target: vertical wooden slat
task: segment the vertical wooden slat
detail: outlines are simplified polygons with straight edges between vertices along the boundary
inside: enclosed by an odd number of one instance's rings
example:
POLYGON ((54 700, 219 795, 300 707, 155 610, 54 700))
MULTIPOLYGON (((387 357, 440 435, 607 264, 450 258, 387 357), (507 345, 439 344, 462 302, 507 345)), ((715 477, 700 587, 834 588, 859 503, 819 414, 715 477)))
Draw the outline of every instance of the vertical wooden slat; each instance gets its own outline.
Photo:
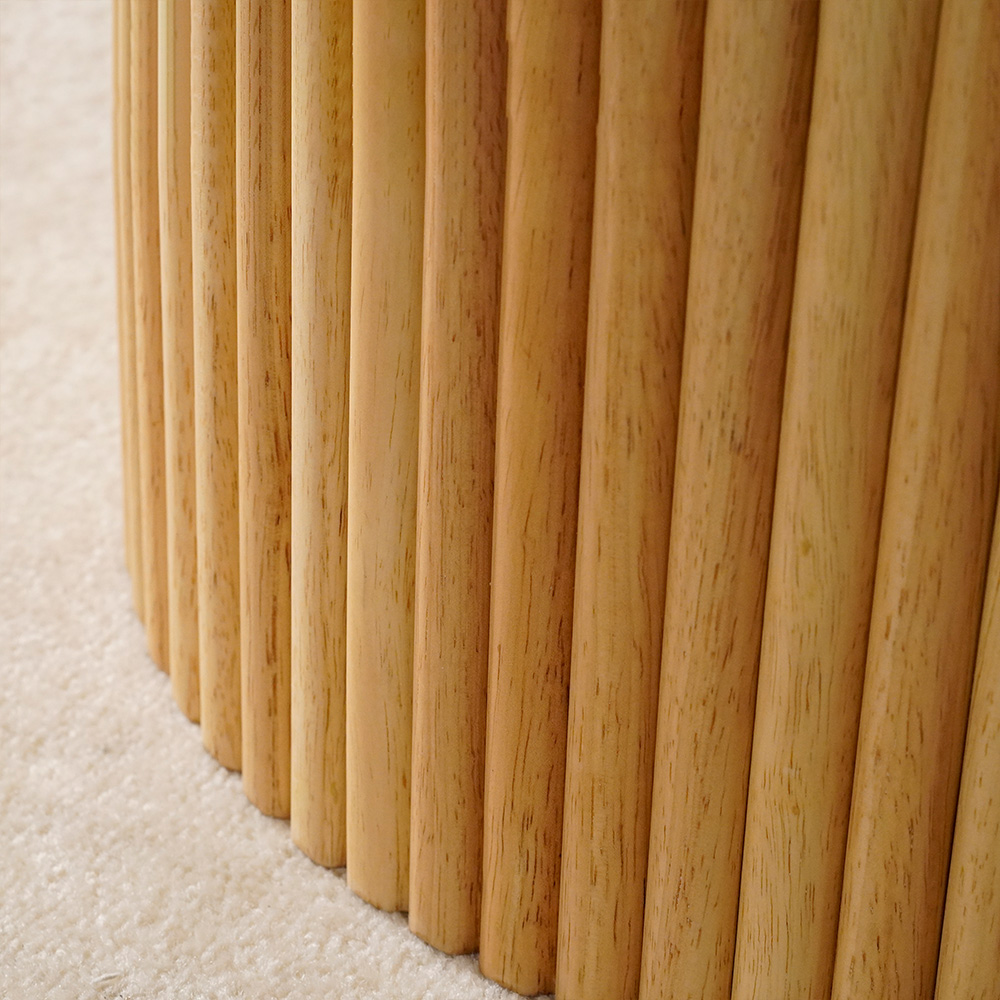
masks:
POLYGON ((996 946, 1000 938, 1000 788, 996 779, 1000 772, 1000 509, 998 505, 978 646, 977 661, 967 731, 939 957, 935 1000, 959 1000, 964 997, 988 1000, 1000 981, 1000 955, 996 946))
POLYGON ((193 721, 199 718, 197 556, 195 494, 195 434, 194 421, 190 129, 190 0, 158 0, 158 153, 165 457, 169 656, 172 692, 179 707, 193 721))
POLYGON ((290 6, 287 0, 240 0, 236 20, 236 168, 237 214, 239 457, 242 752, 243 783, 249 799, 267 814, 288 816, 290 805, 290 309, 290 6))
POLYGON ((415 618, 409 924, 411 929, 437 948, 453 954, 477 949, 481 900, 483 797, 490 588, 496 376, 505 143, 505 4, 496 0, 427 0, 427 146, 422 325, 415 618))
POLYGON ((480 964, 485 974, 524 994, 550 990, 554 987, 580 445, 592 222, 600 24, 600 6, 583 0, 563 0, 545 5, 512 0, 508 13, 508 144, 498 376, 491 623, 484 816, 484 874, 480 964))
POLYGON ((818 9, 812 2, 734 3, 710 0, 706 23, 702 101, 671 532, 668 565, 640 995, 728 998, 732 974, 745 806, 781 406, 782 378, 792 289, 818 9))
POLYGON ((346 864, 345 697, 346 680, 347 469, 351 267, 351 9, 349 0, 317 0, 292 7, 292 419, 291 830, 293 839, 314 861, 327 866, 346 864))
POLYGON ((1000 85, 1000 0, 945 0, 942 11, 892 432, 862 705, 833 988, 834 999, 889 995, 924 1000, 933 994, 949 856, 1000 459, 1000 85))
POLYGON ((241 761, 237 327, 236 210, 235 171, 236 150, 235 57, 236 0, 192 0, 191 125, 194 368, 195 406, 200 718, 204 745, 225 767, 239 769, 241 761))
POLYGON ((126 566, 130 574, 133 604, 139 618, 144 619, 143 594, 142 530, 136 371, 136 344, 130 146, 130 38, 131 0, 115 0, 113 10, 114 172, 114 190, 116 221, 117 312, 119 339, 119 366, 123 464, 124 532, 126 566))
POLYGON ((822 4, 790 336, 749 789, 733 998, 828 996, 831 985, 857 735, 892 410, 939 7, 937 0, 827 0, 822 4))
POLYGON ((130 55, 131 191, 134 273, 139 471, 142 541, 143 603, 149 653, 161 669, 168 670, 168 602, 164 430, 163 362, 160 281, 157 133, 157 6, 147 0, 132 0, 130 19, 130 55))
POLYGON ((588 341, 587 346, 561 876, 556 992, 560 998, 633 999, 638 993, 658 684, 695 169, 705 4, 684 0, 604 0, 601 45, 601 74, 588 341))
POLYGON ((375 0, 355 7, 353 25, 353 169, 348 524, 347 689, 348 884, 366 900, 387 910, 407 909, 412 705, 413 607, 418 424, 419 349, 424 181, 424 0, 375 0))

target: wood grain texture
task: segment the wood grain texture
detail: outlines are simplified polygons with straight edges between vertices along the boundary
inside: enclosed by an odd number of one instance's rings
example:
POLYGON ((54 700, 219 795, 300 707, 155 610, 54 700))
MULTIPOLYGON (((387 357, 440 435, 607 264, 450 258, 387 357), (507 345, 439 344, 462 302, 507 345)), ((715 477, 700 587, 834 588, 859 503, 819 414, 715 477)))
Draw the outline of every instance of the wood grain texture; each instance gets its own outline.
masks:
POLYGON ((290 318, 291 311, 290 176, 290 5, 288 0, 246 0, 236 6, 236 81, 237 299, 238 357, 242 758, 244 788, 251 802, 267 814, 288 817, 290 806, 290 431, 291 405, 290 318))
POLYGON ((226 767, 240 769, 241 760, 238 421, 237 357, 236 194, 235 187, 236 145, 236 0, 192 0, 191 129, 194 363, 197 521, 200 721, 205 748, 226 767))
POLYGON ((567 1000, 624 1000, 638 995, 656 713, 697 144, 705 5, 684 0, 606 0, 603 7, 593 242, 582 441, 560 895, 556 995, 567 1000))
POLYGON ((668 563, 640 995, 728 998, 731 984, 748 773, 781 406, 782 378, 791 300, 818 10, 814 3, 739 4, 710 0, 706 21, 701 115, 670 546, 668 563))
POLYGON ((131 149, 130 155, 136 346, 136 373, 139 452, 139 472, 142 542, 143 602, 148 648, 152 658, 164 671, 169 667, 167 550, 162 329, 160 285, 157 128, 157 6, 147 0, 132 0, 130 15, 130 103, 131 149))
POLYGON ((559 0, 545 5, 513 0, 508 9, 508 142, 498 375, 491 622, 484 813, 484 877, 479 964, 486 975, 527 995, 554 987, 580 449, 592 223, 600 25, 599 5, 580 0, 559 0))
POLYGON ((196 541, 193 296, 192 271, 190 121, 191 96, 190 83, 190 0, 158 0, 158 154, 165 459, 169 653, 171 686, 175 701, 187 717, 195 722, 199 718, 197 546, 196 541))
POLYGON ((119 339, 119 371, 122 447, 124 545, 125 562, 130 576, 133 605, 140 620, 144 619, 143 598, 142 528, 136 372, 136 343, 133 244, 131 202, 130 121, 130 0, 113 0, 113 170, 116 234, 117 315, 119 339))
POLYGON ((376 0, 355 8, 353 26, 353 214, 348 517, 347 696, 348 883, 364 899, 385 910, 407 909, 408 888, 414 584, 424 177, 425 51, 423 0, 376 0))
POLYGON ((1000 0, 943 2, 892 432, 861 715, 832 996, 838 1000, 871 995, 924 1000, 933 994, 945 890, 1000 457, 1000 127, 1000 0))
POLYGON ((348 417, 351 269, 351 3, 347 0, 323 0, 292 5, 292 412, 291 829, 293 840, 313 860, 328 867, 346 864, 346 801, 345 746, 348 417))
POLYGON ((733 991, 733 998, 828 998, 831 984, 888 445, 939 6, 936 0, 825 0, 821 12, 791 322, 751 764, 733 991))
POLYGON ((478 946, 482 875, 483 796, 490 592, 497 352, 505 154, 505 4, 496 0, 427 0, 427 138, 416 551, 409 927, 436 948, 451 953, 474 951, 478 946))
POLYGON ((1000 507, 994 520, 993 543, 978 644, 977 662, 966 737, 960 790, 950 862, 950 872, 938 963, 935 1000, 991 1000, 1000 981, 1000 958, 996 946, 1000 938, 1000 789, 996 783, 1000 771, 1000 507))

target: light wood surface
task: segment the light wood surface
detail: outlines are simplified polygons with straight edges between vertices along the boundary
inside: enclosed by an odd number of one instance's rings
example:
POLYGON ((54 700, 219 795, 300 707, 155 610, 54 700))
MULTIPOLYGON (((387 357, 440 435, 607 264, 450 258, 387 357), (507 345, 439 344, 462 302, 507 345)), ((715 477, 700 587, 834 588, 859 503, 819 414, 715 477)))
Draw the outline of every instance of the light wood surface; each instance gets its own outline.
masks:
POLYGON ((200 721, 205 748, 226 767, 239 769, 241 761, 237 323, 236 215, 235 169, 236 157, 236 11, 235 0, 192 0, 191 118, 194 374, 196 459, 200 721))
POLYGON ((657 700, 696 157, 705 5, 684 0, 607 0, 602 9, 600 109, 597 144, 593 246, 582 441, 560 895, 556 994, 567 1000, 624 1000, 638 995, 657 700))
POLYGON ((191 96, 190 83, 190 0, 158 0, 158 152, 165 459, 169 653, 171 685, 175 701, 189 719, 199 719, 198 615, 193 357, 190 119, 191 96))
POLYGON ((291 378, 290 347, 290 5, 288 0, 246 0, 236 6, 236 170, 237 214, 239 457, 242 754, 243 785, 250 801, 267 814, 288 817, 290 806, 290 400, 291 378))
POLYGON ((1000 938, 1000 792, 996 779, 1000 772, 1000 506, 994 521, 993 544, 978 644, 977 662, 965 742, 964 756, 937 973, 935 1000, 991 1000, 1000 981, 1000 955, 996 946, 1000 938))
POLYGON ((291 836, 312 860, 329 867, 346 863, 346 804, 345 743, 348 417, 351 268, 351 9, 349 0, 319 0, 292 6, 292 360, 291 721, 291 836))
POLYGON ((131 201, 130 122, 130 35, 131 0, 113 0, 113 142, 113 171, 116 229, 117 314, 119 341, 119 368, 123 471, 124 555, 130 578, 133 604, 140 621, 144 618, 143 597, 142 531, 136 372, 136 343, 133 244, 131 201))
POLYGON ((498 376, 491 622, 484 815, 484 877, 479 964, 486 975, 525 994, 552 990, 555 978, 558 894, 571 643, 577 502, 592 221, 600 23, 600 7, 585 0, 560 0, 545 5, 515 0, 508 7, 508 143, 498 376))
POLYGON ((355 8, 353 27, 353 215, 348 506, 347 709, 348 883, 364 899, 385 910, 407 909, 412 705, 413 619, 424 176, 424 0, 374 0, 355 8))
POLYGON ((860 724, 833 989, 836 1000, 868 996, 896 996, 924 1000, 933 994, 945 889, 1000 458, 1000 82, 1000 0, 945 0, 942 9, 892 433, 860 724))
POLYGON ((417 511, 409 927, 437 948, 450 953, 474 951, 478 947, 482 873, 482 839, 494 459, 494 434, 505 145, 505 5, 494 0, 427 0, 427 143, 417 511))
POLYGON ((1000 509, 1000 0, 367 0, 113 0, 113 148, 126 566, 150 653, 214 757, 243 774, 247 798, 268 815, 291 818, 292 840, 318 864, 346 868, 349 887, 446 953, 478 951, 483 974, 526 995, 551 990, 559 1000, 995 998, 1000 930, 1000 509))
POLYGON ((831 983, 888 445, 939 6, 930 0, 826 0, 822 3, 786 376, 746 824, 733 993, 734 999, 828 997, 831 983))
POLYGON ((130 55, 131 193, 135 308, 136 364, 143 587, 143 605, 148 647, 152 659, 163 669, 168 670, 168 598, 162 330, 160 277, 157 130, 157 6, 147 0, 132 0, 130 15, 130 55))
POLYGON ((670 547, 668 563, 640 996, 685 996, 729 999, 735 938, 744 819, 788 324, 792 290, 818 9, 813 3, 732 4, 725 0, 710 0, 706 21, 702 100, 670 547))

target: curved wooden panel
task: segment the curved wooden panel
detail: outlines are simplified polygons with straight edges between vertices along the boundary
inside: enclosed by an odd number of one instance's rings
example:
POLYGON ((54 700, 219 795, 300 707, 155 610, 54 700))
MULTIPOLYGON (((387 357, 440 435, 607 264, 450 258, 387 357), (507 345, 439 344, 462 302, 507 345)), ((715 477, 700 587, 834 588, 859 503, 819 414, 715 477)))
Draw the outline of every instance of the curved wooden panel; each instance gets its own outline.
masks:
POLYGON ((142 528, 137 398, 134 269, 131 192, 130 140, 131 136, 130 40, 131 0, 115 0, 113 8, 113 81, 114 189, 116 224, 117 310, 119 341, 120 408, 122 428, 124 544, 126 566, 130 574, 133 604, 140 621, 144 618, 143 597, 142 528))
POLYGON ((190 47, 191 9, 189 0, 159 0, 158 126, 161 295, 162 313, 165 476, 168 592, 169 650, 171 685, 175 700, 188 719, 198 721, 200 709, 198 661, 198 600, 197 577, 193 318, 191 184, 191 88, 190 47))
POLYGON ((889 994, 922 1000, 933 994, 950 851, 1000 457, 1000 136, 1000 0, 945 0, 942 10, 889 459, 860 725, 833 987, 835 1000, 889 994))
POLYGON ((935 1000, 988 999, 1000 980, 1000 958, 995 947, 1000 935, 1000 801, 996 778, 1000 771, 1000 510, 998 506, 978 647, 977 662, 966 736, 964 756, 937 973, 935 1000))
POLYGON ((821 5, 816 74, 812 103, 777 476, 749 788, 733 992, 734 999, 828 997, 831 984, 889 436, 938 17, 936 0, 826 1, 821 5))
POLYGON ((508 10, 508 144, 498 377, 493 566, 484 817, 484 874, 480 964, 485 974, 525 994, 553 989, 555 977, 558 893, 572 617, 579 460, 591 242, 600 27, 598 5, 582 0, 565 0, 544 4, 514 0, 508 10))
POLYGON ((132 0, 130 21, 131 125, 131 185, 136 346, 136 370, 142 543, 143 607, 149 654, 162 669, 168 670, 168 606, 162 328, 160 281, 157 134, 157 7, 144 0, 132 0))
POLYGON ((192 0, 192 88, 191 127, 195 446, 197 507, 199 666, 200 716, 203 743, 208 751, 227 768, 241 768, 238 417, 237 359, 236 166, 235 56, 236 0, 192 0))
POLYGON ((332 868, 346 863, 346 793, 345 754, 348 412, 351 268, 351 4, 345 0, 312 0, 292 7, 292 416, 291 829, 293 840, 312 860, 332 868))
POLYGON ((738 3, 710 0, 705 31, 704 71, 672 519, 667 578, 640 996, 693 996, 729 999, 735 939, 744 820, 782 394, 782 379, 792 291, 818 7, 808 2, 738 3))
POLYGON ((354 117, 352 291, 348 513, 347 702, 348 883, 361 897, 386 910, 406 909, 409 878, 409 830, 419 378, 419 352, 424 183, 425 51, 423 0, 376 0, 355 6, 353 26, 353 113, 354 117))
POLYGON ((558 997, 585 1000, 623 1000, 638 994, 657 700, 696 157, 705 5, 689 0, 608 0, 603 4, 600 109, 598 121, 593 243, 582 440, 560 894, 556 990, 558 997))
POLYGON ((504 40, 505 5, 494 0, 429 0, 427 7, 427 181, 425 209, 415 613, 409 922, 411 929, 439 949, 452 953, 473 951, 478 947, 481 898, 486 696, 488 663, 497 349, 504 185, 506 48, 504 40))
POLYGON ((290 419, 291 415, 290 382, 290 5, 288 0, 246 0, 237 5, 236 145, 238 318, 242 758, 243 784, 250 801, 267 814, 287 817, 290 809, 290 419))

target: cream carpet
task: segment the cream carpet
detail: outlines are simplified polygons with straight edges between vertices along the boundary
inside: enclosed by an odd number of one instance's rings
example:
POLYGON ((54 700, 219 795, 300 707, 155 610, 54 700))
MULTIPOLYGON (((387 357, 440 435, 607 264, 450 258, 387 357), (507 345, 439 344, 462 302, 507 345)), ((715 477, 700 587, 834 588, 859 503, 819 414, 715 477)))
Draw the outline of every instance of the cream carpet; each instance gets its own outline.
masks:
POLYGON ((0 816, 0 996, 9 1000, 145 1000, 149 998, 514 998, 480 976, 474 958, 448 959, 409 935, 403 916, 381 914, 351 895, 342 874, 317 868, 291 844, 287 823, 265 818, 245 801, 239 777, 225 772, 202 750, 199 731, 173 706, 167 678, 150 662, 131 606, 123 559, 110 149, 110 0, 0 0, 0 816))

